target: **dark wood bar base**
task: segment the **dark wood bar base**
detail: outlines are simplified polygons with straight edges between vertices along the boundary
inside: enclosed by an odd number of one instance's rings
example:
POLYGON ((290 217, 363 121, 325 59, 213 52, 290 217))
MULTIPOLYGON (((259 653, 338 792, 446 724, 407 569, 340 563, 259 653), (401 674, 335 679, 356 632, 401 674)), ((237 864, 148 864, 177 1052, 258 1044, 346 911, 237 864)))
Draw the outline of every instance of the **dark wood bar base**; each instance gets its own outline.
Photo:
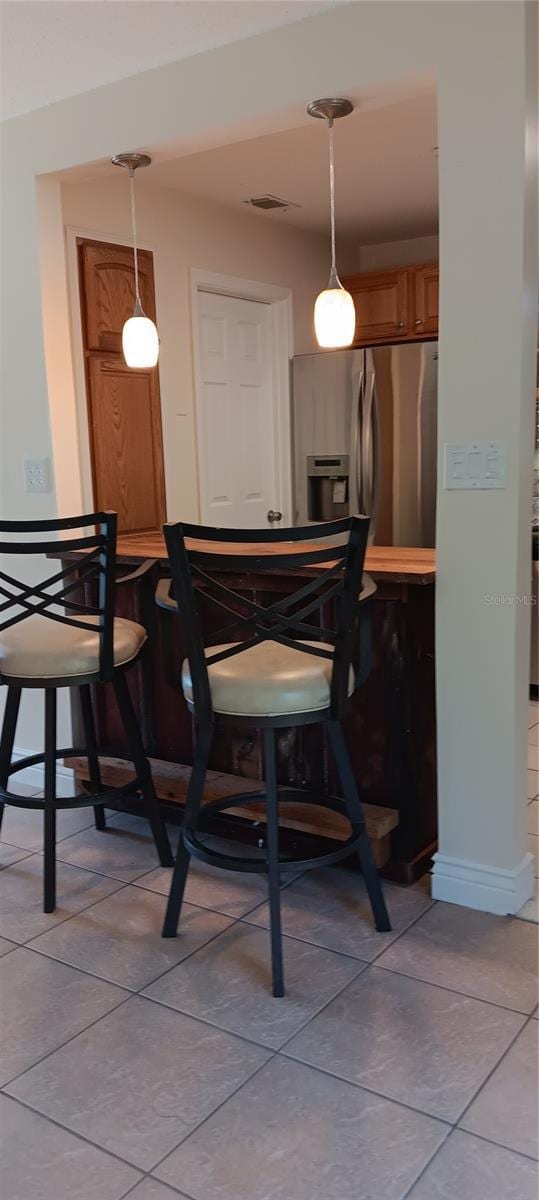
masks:
MULTIPOLYGON (((436 750, 434 664, 434 551, 422 551, 421 570, 405 574, 402 557, 414 552, 377 548, 369 552, 367 568, 379 585, 371 603, 372 646, 365 646, 365 634, 361 654, 371 657, 369 675, 354 694, 352 709, 343 726, 358 786, 369 811, 370 832, 376 847, 377 863, 387 877, 409 884, 426 871, 436 844, 436 750), (401 556, 391 579, 391 555, 401 556), (378 562, 383 558, 383 570, 377 571, 378 562)), ((180 618, 157 609, 153 598, 159 579, 167 575, 166 559, 154 534, 152 559, 139 574, 142 554, 133 554, 134 536, 119 541, 118 559, 132 577, 117 589, 117 614, 140 621, 148 629, 148 643, 139 663, 128 677, 148 754, 155 761, 153 771, 157 793, 172 820, 178 820, 193 753, 194 726, 178 684, 184 652, 180 618)), ((341 796, 334 764, 321 727, 315 725, 278 732, 279 785, 299 791, 293 815, 284 804, 280 821, 283 846, 295 856, 321 840, 340 840, 337 814, 330 814, 331 829, 321 808, 301 804, 301 792, 341 796)), ((262 751, 256 733, 244 728, 220 730, 213 748, 208 800, 218 795, 257 790, 262 776, 262 751)), ((113 695, 106 684, 93 695, 99 747, 110 759, 105 770, 119 783, 126 749, 113 695)), ((264 594, 264 604, 298 586, 292 573, 259 574, 254 570, 233 583, 255 599, 264 594)), ((243 810, 214 818, 216 830, 255 844, 264 834, 259 813, 243 810)), ((72 763, 81 782, 88 776, 85 759, 72 763)), ((75 742, 80 721, 74 694, 73 713, 75 742)), ((209 631, 216 616, 202 609, 209 631)), ((134 797, 129 809, 138 811, 134 797)))

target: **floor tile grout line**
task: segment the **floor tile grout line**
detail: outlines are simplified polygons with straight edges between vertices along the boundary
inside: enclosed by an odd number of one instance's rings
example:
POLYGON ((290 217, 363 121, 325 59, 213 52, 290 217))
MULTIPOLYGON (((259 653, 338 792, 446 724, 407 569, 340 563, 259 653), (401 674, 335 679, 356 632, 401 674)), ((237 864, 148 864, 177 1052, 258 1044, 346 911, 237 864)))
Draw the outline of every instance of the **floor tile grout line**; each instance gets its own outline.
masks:
MULTIPOLYGON (((262 1047, 258 1044, 252 1043, 257 1049, 266 1051, 268 1057, 244 1080, 214 1109, 209 1113, 197 1124, 192 1127, 186 1137, 169 1149, 161 1159, 146 1170, 109 1150, 100 1143, 94 1141, 53 1117, 32 1105, 29 1100, 23 1100, 5 1090, 14 1083, 21 1079, 35 1067, 53 1055, 58 1050, 62 1049, 110 1014, 105 1013, 69 1039, 62 1045, 50 1051, 30 1067, 2 1085, 0 1092, 29 1110, 74 1136, 80 1138, 95 1148, 99 1149, 134 1169, 149 1175, 168 1157, 194 1133, 230 1099, 271 1061, 276 1057, 277 1052, 267 1047, 262 1047)), ((134 997, 130 994, 110 1011, 111 1015, 134 997)), ((239 1035, 233 1035, 244 1041, 239 1035)), ((198 1018, 190 1018, 198 1022, 198 1018)), ((150 999, 141 996, 140 999, 150 999)))
POLYGON ((485 1087, 487 1086, 495 1072, 501 1065, 519 1038, 523 1033, 533 1019, 533 1014, 529 1014, 520 1029, 511 1040, 495 1065, 485 1078, 461 1113, 457 1122, 457 1126, 461 1127, 461 1123, 471 1107, 485 1087))
POLYGON ((500 1010, 510 1012, 527 1019, 531 1014, 520 1009, 516 1009, 478 996, 468 992, 460 991, 446 984, 442 984, 425 979, 418 976, 409 974, 403 970, 399 970, 394 967, 389 967, 375 960, 370 966, 377 966, 380 970, 422 983, 470 999, 475 1000, 500 1010))
MULTIPOLYGON (((275 1053, 291 1061, 303 1065, 330 1077, 346 1083, 378 1096, 383 1099, 449 1126, 453 1129, 459 1129, 461 1120, 482 1089, 488 1082, 491 1076, 503 1060, 528 1023, 526 1020, 501 1055, 494 1066, 488 1073, 475 1092, 471 1100, 467 1102, 464 1108, 454 1121, 450 1119, 408 1103, 385 1092, 381 1092, 362 1082, 332 1071, 312 1061, 293 1055, 286 1050, 287 1043, 275 1053)), ((501 1143, 492 1143, 498 1145, 501 1143)))
POLYGON ((407 1200, 416 1186, 423 1177, 447 1143, 455 1129, 449 1128, 446 1132, 444 1137, 440 1143, 436 1148, 413 1181, 403 1194, 400 1200, 407 1200))
MULTIPOLYGON (((30 1113, 39 1117, 62 1131, 83 1142, 95 1150, 96 1149, 108 1157, 129 1167, 133 1170, 138 1171, 142 1175, 143 1169, 139 1168, 133 1163, 100 1144, 89 1139, 85 1134, 75 1131, 49 1115, 34 1107, 28 1102, 0 1089, 0 1095, 3 1094, 11 1101, 19 1105, 30 1113)), ((139 1179, 136 1183, 141 1183, 143 1179, 139 1179)))
MULTIPOLYGON (((347 981, 343 986, 335 995, 325 1002, 319 1010, 311 1016, 292 1034, 285 1041, 278 1049, 277 1053, 283 1053, 285 1049, 294 1038, 305 1031, 312 1022, 323 1014, 328 1007, 337 999, 341 998, 344 993, 363 975, 367 972, 371 964, 367 962, 363 962, 360 969, 353 978, 347 981)), ((360 960, 352 960, 358 962, 360 960)))
POLYGON ((29 944, 21 944, 17 949, 24 949, 36 954, 50 962, 55 963, 61 966, 66 966, 84 976, 88 978, 128 992, 130 997, 139 994, 138 989, 133 989, 128 984, 118 982, 97 974, 85 968, 51 954, 51 953, 29 944))
POLYGON ((166 1160, 182 1146, 186 1144, 194 1134, 199 1132, 202 1127, 212 1118, 249 1083, 277 1057, 278 1051, 269 1051, 267 1059, 249 1075, 247 1079, 243 1080, 234 1091, 222 1101, 195 1126, 190 1131, 188 1135, 174 1147, 170 1150, 156 1163, 149 1169, 153 1179, 156 1178, 158 1182, 167 1183, 158 1177, 153 1175, 166 1160))
POLYGON ((30 948, 29 943, 59 927, 72 919, 81 915, 98 904, 130 885, 120 883, 118 888, 98 900, 93 900, 78 911, 70 913, 66 916, 58 920, 52 925, 38 934, 34 934, 25 941, 16 944, 19 946, 30 948))
POLYGON ((520 1150, 515 1149, 486 1136, 463 1128, 457 1123, 450 1132, 463 1134, 467 1137, 471 1138, 475 1138, 490 1145, 514 1155, 534 1164, 537 1169, 539 1165, 538 1159, 520 1150))
POLYGON ((64 1049, 77 1038, 88 1032, 92 1028, 101 1021, 123 1006, 128 1000, 132 998, 132 993, 130 993, 115 1004, 108 1011, 101 1014, 82 1029, 73 1034, 63 1042, 53 1048, 39 1058, 33 1063, 7 1080, 3 1082, 0 1088, 0 1092, 4 1092, 9 1095, 6 1089, 16 1082, 20 1080, 36 1067, 40 1065, 58 1051, 64 1049))
MULTIPOLYGON (((355 980, 349 980, 323 1004, 321 1008, 307 1018, 303 1024, 278 1047, 270 1046, 266 1043, 258 1042, 253 1038, 224 1026, 220 1025, 206 1017, 202 1017, 175 1007, 160 998, 151 996, 144 992, 139 993, 141 998, 148 999, 182 1015, 195 1019, 215 1030, 228 1034, 266 1051, 271 1052, 272 1056, 279 1053, 288 1042, 300 1032, 313 1020, 323 1012, 325 1008, 343 992, 355 980)), ((353 979, 357 979, 370 964, 360 963, 361 969, 353 979)), ((351 960, 357 962, 359 960, 351 960)))
POLYGON ((187 1193, 181 1193, 171 1184, 166 1184, 152 1176, 151 1172, 144 1172, 142 1176, 134 1185, 130 1186, 129 1190, 120 1197, 119 1200, 128 1200, 134 1194, 135 1190, 148 1180, 170 1190, 172 1195, 180 1197, 180 1200, 194 1200, 194 1198, 189 1197, 187 1193))
MULTIPOLYGON (((379 951, 375 958, 371 960, 357 959, 356 956, 341 950, 326 946, 295 934, 285 933, 283 930, 283 935, 297 941, 323 949, 357 961, 367 961, 369 965, 373 965, 384 952, 395 945, 419 920, 439 902, 431 898, 430 902, 427 907, 416 917, 388 943, 379 951)), ((268 927, 264 925, 260 925, 246 919, 249 914, 237 919, 241 922, 244 922, 251 927, 262 929, 269 931, 268 927)))
POLYGON ((378 1091, 366 1084, 360 1083, 342 1075, 336 1075, 328 1069, 321 1066, 293 1056, 284 1049, 276 1051, 276 1055, 283 1057, 287 1061, 307 1068, 339 1082, 342 1082, 358 1090, 367 1092, 390 1104, 394 1104, 418 1115, 426 1117, 452 1129, 457 1127, 455 1122, 453 1122, 446 1117, 442 1117, 413 1105, 405 1101, 378 1091))

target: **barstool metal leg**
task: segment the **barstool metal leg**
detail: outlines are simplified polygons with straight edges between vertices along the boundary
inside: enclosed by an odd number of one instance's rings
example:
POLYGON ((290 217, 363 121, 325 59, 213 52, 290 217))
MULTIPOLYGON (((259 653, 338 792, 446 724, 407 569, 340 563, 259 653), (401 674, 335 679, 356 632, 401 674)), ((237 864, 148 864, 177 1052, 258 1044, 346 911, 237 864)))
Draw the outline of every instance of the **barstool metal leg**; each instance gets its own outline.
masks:
POLYGON ((145 804, 146 811, 158 853, 161 865, 165 867, 172 866, 174 861, 166 828, 155 791, 148 761, 124 673, 119 672, 114 675, 113 683, 115 694, 137 776, 145 804))
MULTIPOLYGON (((12 753, 16 730, 21 694, 21 689, 11 684, 8 688, 0 741, 0 785, 7 790, 12 753)), ((2 822, 4 803, 0 802, 0 828, 2 822)))
POLYGON ((56 761, 56 690, 52 688, 45 688, 45 774, 44 809, 44 913, 53 912, 56 906, 56 761))
POLYGON ((280 899, 279 829, 278 824, 278 798, 276 762, 275 730, 271 727, 267 727, 264 732, 265 762, 265 782, 267 825, 267 850, 272 968, 273 994, 276 998, 284 996, 280 899))
MULTIPOLYGON (((91 699, 90 685, 82 685, 79 689, 80 702, 87 756, 89 774, 93 792, 98 793, 102 791, 102 785, 100 768, 91 699)), ((102 831, 106 829, 106 819, 103 805, 94 805, 95 828, 102 831)))
POLYGON ((380 879, 373 857, 369 838, 365 828, 364 814, 343 733, 340 721, 329 721, 328 725, 330 738, 351 822, 354 828, 360 827, 360 834, 358 848, 359 859, 377 930, 381 932, 392 930, 380 879))
MULTIPOLYGON (((185 828, 196 827, 196 822, 202 801, 206 774, 213 737, 213 725, 209 723, 198 730, 193 767, 190 778, 183 822, 185 828)), ((176 936, 190 860, 190 853, 184 842, 183 829, 181 830, 176 861, 171 883, 162 935, 167 938, 176 936)))

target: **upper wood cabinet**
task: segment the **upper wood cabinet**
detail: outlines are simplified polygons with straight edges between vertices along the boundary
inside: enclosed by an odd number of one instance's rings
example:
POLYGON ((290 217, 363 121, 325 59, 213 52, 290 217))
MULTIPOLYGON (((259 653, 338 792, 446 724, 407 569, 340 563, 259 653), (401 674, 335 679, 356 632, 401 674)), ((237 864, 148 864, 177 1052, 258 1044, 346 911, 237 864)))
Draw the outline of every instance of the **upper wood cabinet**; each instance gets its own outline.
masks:
POLYGON ((439 273, 438 264, 430 264, 428 265, 414 268, 413 274, 414 292, 414 330, 417 336, 438 334, 439 300, 439 273))
MULTIPOLYGON (((131 249, 86 240, 80 245, 81 287, 82 311, 86 349, 92 350, 121 352, 121 335, 124 323, 134 313, 135 293, 133 255, 131 249)), ((155 321, 152 256, 148 251, 138 250, 139 286, 143 307, 147 315, 155 321)))
POLYGON ((404 271, 391 271, 356 276, 344 281, 344 285, 352 294, 356 310, 356 333, 354 345, 369 344, 379 341, 391 341, 406 337, 408 333, 409 295, 409 282, 408 273, 404 271))
POLYGON ((437 336, 438 330, 438 263, 353 276, 343 279, 343 285, 353 295, 356 311, 356 331, 353 345, 358 346, 414 340, 437 336))

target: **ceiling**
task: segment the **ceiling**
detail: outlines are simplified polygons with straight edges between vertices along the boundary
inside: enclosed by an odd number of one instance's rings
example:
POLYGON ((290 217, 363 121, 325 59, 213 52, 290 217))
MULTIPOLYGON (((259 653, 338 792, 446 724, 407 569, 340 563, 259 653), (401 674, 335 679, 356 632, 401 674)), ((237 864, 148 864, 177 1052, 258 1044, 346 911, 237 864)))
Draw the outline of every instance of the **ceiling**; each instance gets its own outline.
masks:
MULTIPOLYGON (((363 244, 433 234, 438 229, 438 183, 436 94, 432 83, 395 102, 370 105, 360 100, 352 115, 335 123, 337 229, 341 238, 358 237, 363 244)), ((152 167, 139 175, 140 186, 163 185, 245 211, 245 200, 268 193, 291 202, 288 210, 251 210, 259 220, 271 220, 318 232, 328 231, 328 142, 325 124, 302 114, 298 127, 162 162, 157 154, 152 167)))
POLYGON ((117 80, 288 24, 337 6, 338 0, 169 0, 8 0, 2 0, 0 8, 0 111, 4 120, 117 80))

